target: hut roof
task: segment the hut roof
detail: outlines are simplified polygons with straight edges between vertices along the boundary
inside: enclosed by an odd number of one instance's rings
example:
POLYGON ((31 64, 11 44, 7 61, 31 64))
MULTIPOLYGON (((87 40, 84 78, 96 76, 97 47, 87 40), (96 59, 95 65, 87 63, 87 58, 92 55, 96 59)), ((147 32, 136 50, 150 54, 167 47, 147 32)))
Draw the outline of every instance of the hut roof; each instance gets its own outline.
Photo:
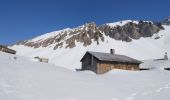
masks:
MULTIPOLYGON (((116 62, 129 63, 135 63, 139 64, 142 63, 142 62, 133 58, 123 55, 114 54, 106 53, 97 52, 87 51, 85 55, 88 53, 92 55, 98 59, 98 60, 103 61, 112 61, 116 62)), ((82 61, 82 60, 84 57, 80 60, 82 61)))
POLYGON ((17 52, 15 50, 11 49, 6 46, 0 44, 0 48, 4 48, 4 49, 9 50, 4 52, 15 54, 17 52))
POLYGON ((0 47, 6 48, 8 47, 0 44, 0 47))

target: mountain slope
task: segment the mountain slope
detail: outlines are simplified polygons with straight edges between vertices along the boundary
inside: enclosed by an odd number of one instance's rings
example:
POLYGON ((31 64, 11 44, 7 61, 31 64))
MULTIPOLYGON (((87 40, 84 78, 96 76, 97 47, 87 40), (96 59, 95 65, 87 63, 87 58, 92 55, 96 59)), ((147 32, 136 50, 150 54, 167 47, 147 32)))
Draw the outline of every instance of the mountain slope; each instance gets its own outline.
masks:
POLYGON ((110 23, 99 26, 98 25, 97 27, 95 23, 89 23, 73 29, 69 29, 69 28, 59 31, 57 31, 45 34, 41 36, 19 43, 11 47, 13 49, 17 50, 17 54, 19 55, 26 56, 32 58, 37 56, 49 58, 49 62, 59 66, 63 66, 69 69, 73 69, 82 67, 81 66, 80 60, 87 50, 88 51, 108 52, 112 48, 116 50, 116 53, 121 54, 127 55, 134 58, 141 60, 146 59, 150 59, 161 58, 163 57, 165 52, 166 52, 170 53, 170 26, 165 26, 167 25, 162 26, 158 23, 156 23, 145 21, 137 21, 125 20, 127 21, 123 21, 114 23, 110 23))
POLYGON ((169 71, 162 70, 152 71, 127 71, 113 70, 106 74, 102 75, 95 75, 94 73, 86 72, 77 72, 49 64, 29 61, 27 58, 16 55, 17 59, 13 59, 15 55, 11 55, 0 52, 0 96, 1 100, 163 100, 169 100, 170 96, 170 80, 168 79, 170 75, 169 71))

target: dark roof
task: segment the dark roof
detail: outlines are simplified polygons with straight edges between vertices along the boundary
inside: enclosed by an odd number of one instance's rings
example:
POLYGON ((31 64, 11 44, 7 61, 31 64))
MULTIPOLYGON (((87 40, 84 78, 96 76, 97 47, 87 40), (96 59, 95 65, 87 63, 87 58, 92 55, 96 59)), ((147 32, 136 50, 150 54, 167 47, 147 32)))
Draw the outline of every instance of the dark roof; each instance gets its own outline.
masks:
POLYGON ((6 52, 15 54, 17 52, 15 50, 11 49, 6 46, 0 44, 0 48, 3 48, 9 51, 4 51, 6 52))
MULTIPOLYGON (((108 53, 94 52, 89 51, 85 52, 88 53, 92 55, 98 59, 98 60, 103 61, 112 61, 116 62, 131 63, 135 63, 139 64, 142 63, 142 62, 133 58, 123 55, 113 54, 108 53)), ((84 58, 83 56, 82 60, 84 58)))
POLYGON ((6 48, 8 47, 0 44, 0 47, 6 48))

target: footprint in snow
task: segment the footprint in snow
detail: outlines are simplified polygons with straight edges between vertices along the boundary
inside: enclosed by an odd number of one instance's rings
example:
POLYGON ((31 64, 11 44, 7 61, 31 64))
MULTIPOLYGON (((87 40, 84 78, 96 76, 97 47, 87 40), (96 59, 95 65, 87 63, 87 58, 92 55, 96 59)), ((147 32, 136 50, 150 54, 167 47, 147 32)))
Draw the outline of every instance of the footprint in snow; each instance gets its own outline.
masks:
POLYGON ((134 98, 132 97, 127 97, 126 100, 134 100, 134 98))
POLYGON ((153 93, 153 91, 150 91, 142 93, 142 95, 148 95, 153 93))
POLYGON ((136 95, 136 93, 132 93, 129 97, 126 98, 126 100, 134 100, 136 95))
POLYGON ((164 88, 166 89, 170 88, 170 84, 167 84, 167 86, 166 84, 164 88))
MULTIPOLYGON (((160 92, 164 89, 166 89, 170 88, 170 84, 165 85, 164 87, 156 89, 154 92, 160 93, 158 92, 160 92)), ((153 91, 150 91, 149 92, 145 92, 141 94, 143 95, 148 95, 153 93, 153 91)))
POLYGON ((164 88, 160 88, 156 90, 154 91, 156 92, 162 92, 160 91, 164 88))
POLYGON ((0 86, 1 86, 5 88, 10 88, 11 86, 10 85, 5 83, 1 83, 0 86))
POLYGON ((73 98, 69 98, 71 99, 66 99, 69 100, 77 100, 73 98))
POLYGON ((110 99, 113 100, 118 100, 120 99, 114 98, 110 99))
POLYGON ((142 93, 142 95, 149 95, 147 94, 149 93, 146 92, 142 93))
POLYGON ((130 96, 134 96, 133 97, 137 95, 138 94, 134 93, 130 96))
POLYGON ((170 84, 165 85, 163 88, 160 88, 154 91, 157 92, 161 92, 161 90, 170 88, 170 84))

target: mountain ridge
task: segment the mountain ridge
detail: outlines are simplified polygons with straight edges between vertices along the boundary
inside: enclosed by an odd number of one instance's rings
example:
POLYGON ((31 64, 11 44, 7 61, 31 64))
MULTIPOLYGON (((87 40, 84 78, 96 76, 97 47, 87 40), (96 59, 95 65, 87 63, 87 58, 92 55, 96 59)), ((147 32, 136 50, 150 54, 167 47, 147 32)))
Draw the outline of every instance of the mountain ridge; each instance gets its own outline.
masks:
POLYGON ((127 20, 123 21, 114 23, 109 23, 98 26, 94 23, 96 22, 89 23, 85 23, 87 24, 71 29, 69 28, 45 34, 38 37, 36 37, 30 40, 18 43, 18 44, 22 44, 26 46, 31 47, 37 48, 43 46, 41 47, 46 47, 50 45, 50 44, 57 43, 55 47, 54 46, 54 50, 58 48, 59 47, 63 47, 63 43, 64 43, 62 40, 66 39, 65 42, 68 45, 64 48, 70 47, 68 48, 72 48, 75 47, 75 41, 83 43, 84 46, 87 46, 91 44, 93 38, 99 45, 99 40, 100 38, 103 42, 104 40, 104 35, 108 36, 116 40, 120 40, 128 42, 131 42, 133 38, 134 39, 138 39, 142 37, 150 37, 154 34, 164 29, 161 24, 156 24, 152 22, 142 21, 138 21, 127 20))

